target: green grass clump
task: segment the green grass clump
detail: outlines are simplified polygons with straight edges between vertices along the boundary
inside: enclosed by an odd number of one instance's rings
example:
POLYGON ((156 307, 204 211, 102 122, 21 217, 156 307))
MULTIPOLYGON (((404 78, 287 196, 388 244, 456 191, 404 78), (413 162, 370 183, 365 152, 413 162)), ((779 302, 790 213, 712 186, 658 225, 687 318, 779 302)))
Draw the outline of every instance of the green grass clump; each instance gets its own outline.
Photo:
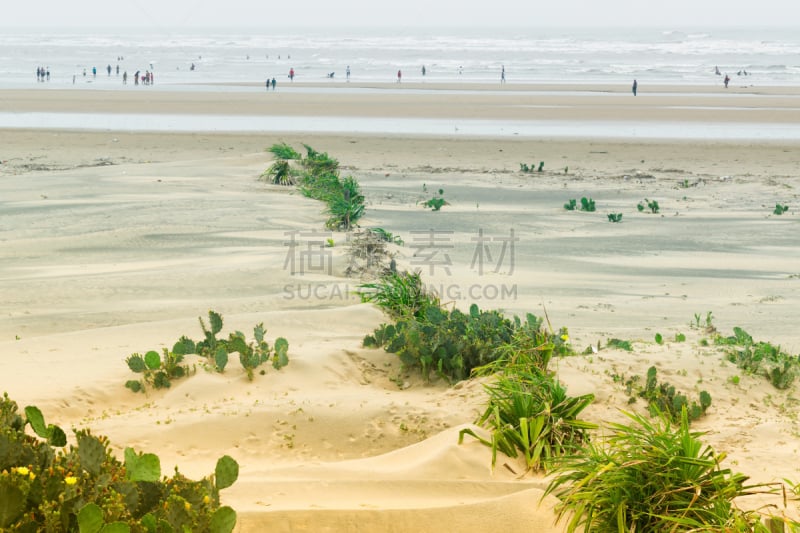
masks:
POLYGON ((571 211, 577 210, 577 200, 573 198, 574 199, 569 199, 567 203, 564 204, 564 209, 571 211))
POLYGON ((55 426, 45 426, 42 414, 36 407, 29 406, 24 409, 24 417, 17 413, 17 405, 5 393, 0 401, 0 531, 68 531, 95 532, 204 531, 212 533, 229 533, 236 526, 236 513, 232 508, 220 505, 220 491, 232 485, 238 478, 239 464, 227 455, 218 460, 214 473, 198 481, 188 479, 176 470, 172 478, 162 477, 159 457, 151 453, 138 453, 130 447, 124 450, 124 462, 114 458, 107 438, 94 436, 87 430, 74 430, 74 444, 66 448, 66 438, 51 438, 65 433, 55 426), (25 433, 26 425, 31 425, 38 438, 25 433))
POLYGON ((581 203, 581 211, 590 212, 594 212, 596 209, 595 205, 595 201, 591 198, 582 197, 580 201, 581 203))
POLYGON ((484 386, 489 396, 486 409, 475 423, 492 431, 491 440, 484 439, 467 427, 459 432, 459 445, 463 442, 464 435, 469 435, 492 448, 492 467, 496 464, 497 450, 511 457, 523 456, 528 470, 546 470, 548 464, 554 460, 572 453, 589 440, 588 430, 596 428, 594 424, 579 419, 579 414, 593 401, 594 396, 590 394, 569 398, 564 387, 555 379, 537 367, 538 357, 529 365, 523 355, 516 363, 504 366, 493 383, 484 386))
POLYGON ((788 211, 789 207, 786 205, 776 204, 774 211, 773 209, 773 214, 777 215, 781 215, 788 211))
POLYGON ((656 200, 649 200, 645 198, 644 201, 637 204, 637 208, 639 212, 643 212, 646 208, 650 209, 651 213, 656 214, 660 212, 660 206, 656 200))
POLYGON ((390 316, 394 318, 403 317, 423 317, 426 309, 433 307, 440 307, 439 298, 426 289, 419 272, 404 272, 392 272, 373 283, 364 283, 359 286, 359 292, 362 302, 372 302, 383 310, 390 316))
POLYGON ((297 160, 301 159, 301 155, 292 147, 285 143, 276 143, 266 150, 274 155, 279 159, 288 160, 297 160))
POLYGON ((288 160, 280 159, 276 161, 261 175, 260 179, 279 185, 293 185, 296 183, 297 173, 291 166, 288 160))
POLYGON ((609 424, 610 435, 599 443, 589 442, 580 452, 556 462, 556 475, 546 490, 561 500, 556 509, 559 521, 567 519, 567 532, 584 531, 588 533, 695 531, 767 532, 758 513, 741 511, 734 503, 734 499, 765 491, 765 485, 745 485, 748 476, 721 467, 725 454, 719 454, 699 440, 700 433, 690 431, 688 417, 685 409, 678 424, 665 417, 652 422, 640 415, 626 413, 631 425, 609 424))
POLYGON ((622 213, 609 213, 607 216, 609 221, 613 223, 617 223, 621 222, 623 215, 622 213))

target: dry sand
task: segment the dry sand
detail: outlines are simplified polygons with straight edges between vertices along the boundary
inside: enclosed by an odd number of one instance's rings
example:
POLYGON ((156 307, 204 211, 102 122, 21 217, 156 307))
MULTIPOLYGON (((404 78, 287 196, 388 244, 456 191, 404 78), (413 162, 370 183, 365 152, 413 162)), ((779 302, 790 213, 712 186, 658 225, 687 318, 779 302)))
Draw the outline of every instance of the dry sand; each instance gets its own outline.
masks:
MULTIPOLYGON (((359 180, 369 203, 363 225, 384 227, 406 239, 397 250, 400 265, 418 269, 458 307, 477 304, 517 314, 547 312, 554 327, 567 326, 576 349, 613 337, 634 340, 634 353, 610 349, 560 362, 559 375, 572 394, 593 392, 598 400, 584 412, 592 422, 620 420, 628 398, 610 374, 643 375, 651 364, 659 365, 659 375, 692 395, 707 389, 714 404, 695 426, 718 451, 728 452, 728 466, 761 482, 800 477, 796 388, 779 392, 761 377, 744 375, 715 348, 698 346, 706 331, 689 326, 695 314, 713 313, 715 327, 728 335, 735 325, 796 355, 800 350, 800 269, 797 143, 457 139, 368 136, 177 134, 0 130, 0 387, 21 405, 38 404, 49 421, 108 435, 117 449, 127 446, 160 454, 165 473, 177 464, 189 476, 205 476, 221 454, 231 454, 241 465, 240 480, 222 495, 239 513, 239 531, 562 531, 553 525, 552 498, 539 502, 546 479, 532 475, 519 478, 503 466, 490 470, 490 451, 474 441, 457 444, 458 430, 474 421, 484 402, 481 383, 429 384, 402 371, 394 355, 360 347, 362 337, 386 319, 375 308, 347 295, 359 281, 342 277, 346 235, 324 233, 322 205, 290 190, 255 180, 271 161, 264 148, 276 142, 305 143, 334 156, 359 180), (197 319, 210 308, 224 314, 226 332, 264 322, 270 339, 284 335, 290 342, 290 366, 248 381, 235 361, 223 375, 199 371, 166 391, 133 394, 122 385, 132 377, 123 360, 131 353, 169 346, 181 335, 199 338, 197 319), (317 231, 333 238, 332 275, 316 271, 293 277, 286 267, 289 234, 317 231), (444 240, 451 263, 449 274, 420 260, 431 231, 444 240), (493 255, 481 274, 471 267, 481 229, 493 255), (561 205, 584 195, 597 201, 597 213, 567 212, 561 205), (435 214, 418 206, 440 187, 451 204, 435 214), (646 198, 659 200, 661 214, 638 213, 636 204, 646 198), (513 262, 498 253, 512 229, 516 238, 513 262), (520 173, 519 162, 546 161, 543 173, 520 173), (771 214, 776 202, 791 206, 782 217, 771 214), (622 224, 607 223, 608 212, 623 212, 622 224), (660 346, 652 341, 657 331, 670 341, 660 346), (493 297, 496 288, 507 288, 507 298, 493 297), (671 342, 677 332, 686 334, 687 342, 671 342)), ((17 110, 89 110, 89 103, 109 98, 115 109, 136 109, 141 93, 43 92, 32 95, 5 92, 2 102, 17 110)), ((503 117, 502 97, 465 95, 445 111, 436 102, 388 95, 369 106, 378 116, 395 117, 406 104, 424 116, 446 113, 503 117)), ((229 112, 231 104, 155 92, 146 93, 166 112, 229 112)), ((319 107, 339 116, 364 107, 332 98, 319 107)), ((754 121, 795 120, 774 112, 754 102, 754 121)), ((598 117, 579 100, 566 98, 567 113, 598 117)), ((304 114, 302 96, 286 95, 286 108, 304 114)), ((502 457, 498 462, 522 473, 518 461, 502 457)), ((660 118, 651 108, 644 119, 660 118)))

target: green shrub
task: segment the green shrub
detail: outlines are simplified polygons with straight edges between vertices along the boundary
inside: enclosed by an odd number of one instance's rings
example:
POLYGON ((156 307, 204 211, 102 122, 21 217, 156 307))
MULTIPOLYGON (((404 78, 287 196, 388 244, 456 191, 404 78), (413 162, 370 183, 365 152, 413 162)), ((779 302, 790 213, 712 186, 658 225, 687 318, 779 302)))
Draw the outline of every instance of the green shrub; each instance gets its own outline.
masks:
POLYGON ((162 477, 158 455, 138 453, 129 447, 125 449, 123 463, 111 454, 108 438, 94 436, 87 430, 75 430, 75 444, 60 450, 67 442, 42 441, 25 433, 25 426, 44 424, 41 414, 35 407, 25 407, 26 419, 17 414, 17 404, 4 395, 0 403, 0 531, 107 531, 111 532, 192 531, 206 531, 212 533, 228 533, 235 528, 237 514, 230 507, 220 506, 219 493, 238 479, 238 463, 227 455, 219 459, 214 474, 197 481, 190 480, 177 472, 170 478, 162 477))
POLYGON ((617 223, 621 222, 623 216, 622 213, 611 213, 607 215, 609 221, 613 223, 617 223))
POLYGON ((684 410, 679 423, 663 418, 653 422, 639 415, 627 414, 632 425, 609 424, 610 436, 598 443, 588 443, 581 452, 556 461, 556 474, 546 490, 546 494, 553 494, 561 500, 556 509, 559 521, 567 518, 567 532, 607 533, 613 531, 659 532, 674 531, 695 531, 766 532, 757 513, 743 511, 735 506, 734 499, 755 493, 765 485, 745 486, 746 476, 721 467, 725 456, 702 444, 698 433, 689 431, 688 415, 684 410))
POLYGON ((774 211, 773 209, 773 214, 777 215, 781 215, 788 211, 789 207, 786 205, 776 204, 774 211))
POLYGON ((565 210, 573 211, 577 209, 577 203, 576 199, 571 199, 566 203, 564 205, 565 210))
POLYGON ((429 208, 433 211, 439 211, 442 207, 446 205, 450 205, 443 197, 443 189, 439 189, 436 195, 422 204, 425 207, 429 208))
POLYGON ((581 200, 581 211, 594 212, 596 209, 594 200, 590 198, 582 197, 581 200))
POLYGON ((485 386, 489 398, 486 410, 476 423, 491 430, 492 434, 491 440, 484 439, 467 427, 459 432, 459 445, 463 442, 464 435, 469 435, 492 448, 492 464, 494 468, 498 450, 510 457, 517 457, 521 453, 525 460, 526 468, 534 470, 544 470, 552 460, 572 453, 589 440, 588 430, 597 427, 578 418, 579 414, 593 401, 594 396, 590 394, 577 397, 569 397, 564 387, 555 379, 536 367, 519 364, 506 367, 501 370, 495 382, 485 386))

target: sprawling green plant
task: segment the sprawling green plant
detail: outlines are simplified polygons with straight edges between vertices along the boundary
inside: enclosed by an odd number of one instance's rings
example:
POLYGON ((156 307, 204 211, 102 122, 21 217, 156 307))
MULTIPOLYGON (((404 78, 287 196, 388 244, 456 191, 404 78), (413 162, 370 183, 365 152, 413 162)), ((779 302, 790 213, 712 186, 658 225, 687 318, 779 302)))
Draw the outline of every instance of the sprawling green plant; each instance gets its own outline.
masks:
POLYGON ((40 410, 30 406, 25 408, 25 419, 17 413, 17 405, 5 393, 0 403, 0 530, 28 532, 42 531, 119 532, 140 532, 205 531, 212 533, 228 533, 235 528, 237 514, 230 507, 220 506, 219 493, 238 479, 238 463, 227 455, 218 460, 214 474, 199 481, 190 480, 176 471, 172 478, 162 478, 158 455, 138 453, 130 448, 125 448, 124 463, 117 460, 110 451, 108 438, 94 436, 87 430, 75 430, 75 444, 65 448, 66 440, 52 438, 57 434, 63 436, 63 431, 54 429, 46 442, 25 433, 25 426, 30 424, 39 437, 44 423, 40 410))
POLYGON ((143 391, 148 385, 155 388, 169 388, 172 380, 187 376, 194 372, 194 368, 181 364, 185 354, 172 352, 165 348, 162 355, 155 351, 149 351, 143 356, 138 353, 131 354, 126 360, 129 369, 138 374, 142 374, 142 378, 138 380, 130 380, 126 382, 125 386, 135 392, 143 391))
POLYGON ((581 211, 589 212, 593 212, 596 210, 595 201, 591 198, 582 197, 580 201, 581 203, 581 211))
POLYGON ((623 215, 622 213, 609 213, 607 216, 609 221, 613 223, 617 223, 621 222, 623 215))
MULTIPOLYGON (((522 342, 521 336, 528 335, 535 341, 540 330, 541 321, 529 313, 524 324, 517 316, 512 321, 495 310, 481 310, 474 303, 467 314, 457 309, 449 310, 434 305, 435 301, 423 299, 420 305, 413 300, 408 312, 400 315, 396 323, 382 325, 364 339, 364 347, 383 347, 388 353, 396 353, 406 367, 419 369, 427 380, 432 372, 451 381, 467 379, 475 368, 486 366, 505 354, 505 348, 522 342)), ((549 340, 553 345, 550 349, 562 353, 571 352, 565 329, 556 334, 549 334, 549 340)))
POLYGON ((573 452, 589 440, 588 430, 597 426, 577 418, 595 397, 590 394, 577 397, 568 397, 565 389, 558 381, 536 366, 528 366, 522 362, 529 356, 525 354, 516 363, 503 367, 494 382, 485 386, 489 398, 487 408, 475 423, 491 429, 492 435, 491 440, 484 439, 468 427, 459 432, 459 444, 463 442, 464 435, 469 435, 492 448, 492 466, 495 467, 498 450, 510 457, 517 457, 522 453, 527 468, 534 470, 546 469, 549 462, 573 452))
POLYGON ((781 215, 788 211, 789 207, 786 205, 776 204, 774 211, 773 209, 773 214, 777 215, 781 215))
POLYGON ((556 473, 545 494, 555 494, 561 501, 556 508, 559 521, 566 518, 568 532, 583 531, 588 533, 627 532, 686 532, 691 531, 768 532, 757 513, 742 511, 733 504, 735 498, 768 491, 766 485, 745 485, 746 476, 721 467, 725 454, 719 454, 699 440, 701 434, 689 430, 688 416, 685 409, 677 425, 667 417, 651 421, 640 415, 628 414, 630 425, 609 424, 610 434, 604 441, 588 443, 580 453, 565 457, 555 462, 556 473))
POLYGON ((379 237, 382 241, 395 244, 402 246, 404 243, 403 239, 399 236, 395 235, 380 227, 370 228, 367 230, 379 237))
POLYGON ((724 337, 718 334, 714 340, 715 344, 726 346, 726 358, 749 374, 763 374, 776 388, 785 389, 791 386, 800 370, 800 360, 782 351, 780 347, 767 342, 755 342, 750 334, 739 327, 735 327, 733 336, 724 337))
POLYGON ((425 207, 429 208, 433 211, 439 211, 442 207, 446 205, 450 205, 443 197, 444 192, 443 189, 439 189, 435 195, 431 198, 422 204, 425 207))
POLYGON ((244 333, 237 331, 230 333, 227 338, 217 337, 223 326, 223 317, 218 313, 210 309, 208 326, 201 316, 198 320, 204 335, 203 339, 196 342, 184 335, 176 342, 171 351, 163 348, 163 358, 155 351, 147 352, 144 357, 136 353, 131 355, 126 361, 131 370, 142 375, 141 379, 127 381, 125 386, 135 392, 143 391, 149 385, 155 388, 165 388, 170 386, 172 380, 194 373, 194 368, 180 364, 186 355, 196 354, 206 359, 207 365, 219 372, 223 372, 228 364, 230 353, 238 353, 240 362, 250 380, 254 379, 254 370, 271 359, 273 368, 280 369, 288 364, 288 341, 280 336, 272 348, 264 338, 266 331, 262 323, 256 325, 253 330, 254 341, 248 342, 244 333))
POLYGON ((574 199, 569 199, 567 203, 564 204, 564 208, 567 210, 572 211, 577 210, 577 200, 573 198, 574 199))
POLYGON ((658 203, 655 199, 651 201, 646 198, 645 197, 644 201, 637 204, 637 208, 639 212, 643 212, 646 208, 650 209, 651 213, 655 214, 659 213, 660 208, 658 203))
POLYGON ((626 383, 628 391, 632 398, 636 396, 643 398, 648 404, 648 408, 651 416, 665 416, 677 423, 680 419, 683 410, 687 411, 690 422, 703 416, 710 405, 712 400, 710 394, 706 391, 701 391, 699 395, 699 403, 694 401, 690 405, 685 394, 677 392, 674 386, 664 382, 658 383, 657 368, 653 366, 648 369, 644 386, 638 386, 639 380, 630 380, 626 383))

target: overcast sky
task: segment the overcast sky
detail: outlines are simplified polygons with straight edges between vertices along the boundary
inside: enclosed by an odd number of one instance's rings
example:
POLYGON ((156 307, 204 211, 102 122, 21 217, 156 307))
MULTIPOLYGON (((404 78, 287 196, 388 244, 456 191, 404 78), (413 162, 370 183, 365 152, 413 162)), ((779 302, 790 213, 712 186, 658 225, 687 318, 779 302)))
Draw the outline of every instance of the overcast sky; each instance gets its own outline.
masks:
POLYGON ((631 26, 664 28, 722 26, 791 26, 800 27, 800 0, 468 0, 6 0, 0 26, 8 28, 133 27, 183 27, 190 28, 207 27, 258 28, 265 29, 332 26, 337 27, 425 26, 530 27, 609 26, 631 26))

